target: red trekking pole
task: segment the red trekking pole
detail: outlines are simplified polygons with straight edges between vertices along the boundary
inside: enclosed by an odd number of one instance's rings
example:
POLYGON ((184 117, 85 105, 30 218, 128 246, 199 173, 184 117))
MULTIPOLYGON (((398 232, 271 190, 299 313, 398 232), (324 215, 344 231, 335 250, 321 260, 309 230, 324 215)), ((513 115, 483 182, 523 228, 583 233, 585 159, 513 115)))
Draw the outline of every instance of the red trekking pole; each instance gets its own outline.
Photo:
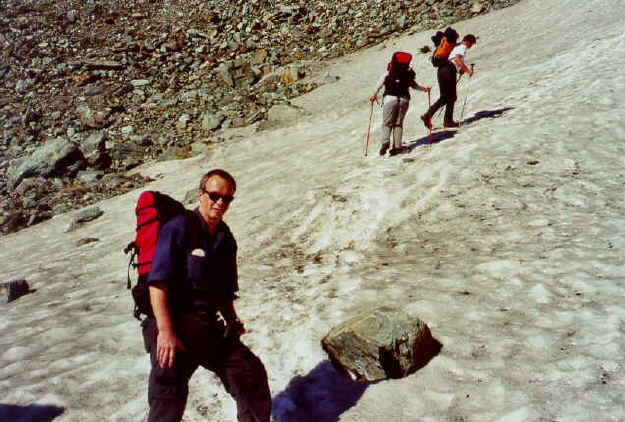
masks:
POLYGON ((374 106, 374 102, 372 100, 371 103, 371 109, 370 113, 368 131, 366 140, 365 157, 367 156, 367 155, 369 143, 371 126, 372 120, 373 110, 374 106))

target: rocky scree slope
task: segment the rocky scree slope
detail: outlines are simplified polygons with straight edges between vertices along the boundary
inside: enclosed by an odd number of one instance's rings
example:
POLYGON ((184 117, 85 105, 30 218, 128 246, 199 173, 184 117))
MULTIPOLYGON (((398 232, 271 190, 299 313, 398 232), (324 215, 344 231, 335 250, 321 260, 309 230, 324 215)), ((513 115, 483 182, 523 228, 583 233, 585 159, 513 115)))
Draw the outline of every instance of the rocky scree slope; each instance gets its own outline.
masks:
POLYGON ((126 171, 148 160, 184 158, 194 153, 192 146, 221 142, 223 130, 258 123, 260 131, 271 107, 337 79, 322 72, 324 61, 380 42, 399 32, 441 28, 450 23, 512 4, 519 0, 374 0, 320 1, 256 0, 242 1, 206 0, 173 1, 165 0, 87 0, 7 0, 0 5, 0 233, 6 234, 67 211, 141 186, 147 181, 139 175, 128 177, 126 171))

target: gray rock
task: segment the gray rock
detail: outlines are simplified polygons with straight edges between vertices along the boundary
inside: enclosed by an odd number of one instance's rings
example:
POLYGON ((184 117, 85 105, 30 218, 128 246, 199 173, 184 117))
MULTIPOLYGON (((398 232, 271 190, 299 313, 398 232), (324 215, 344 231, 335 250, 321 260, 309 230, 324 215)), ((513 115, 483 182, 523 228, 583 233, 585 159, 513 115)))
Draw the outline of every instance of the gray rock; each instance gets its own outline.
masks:
POLYGON ((77 20, 77 13, 75 10, 71 10, 69 11, 68 11, 66 16, 68 21, 71 23, 75 23, 77 20))
POLYGON ((76 176, 76 180, 81 183, 85 185, 90 185, 96 182, 103 177, 104 173, 102 171, 85 170, 79 171, 76 176))
POLYGON ((376 381, 391 378, 405 377, 421 367, 439 352, 441 345, 433 338, 427 325, 418 318, 412 317, 402 310, 386 307, 381 307, 357 316, 331 329, 321 342, 333 365, 342 373, 357 381, 376 381))
POLYGON ((121 128, 121 132, 123 136, 127 137, 132 135, 135 131, 135 129, 133 126, 129 125, 121 128))
POLYGON ((177 121, 176 126, 178 130, 184 130, 186 127, 191 118, 190 117, 188 114, 184 114, 180 116, 177 121))
POLYGON ((124 65, 118 62, 110 60, 98 60, 96 61, 86 61, 85 66, 87 70, 120 70, 124 68, 124 65))
POLYGON ((81 122, 86 126, 90 128, 98 129, 102 129, 110 124, 109 118, 111 114, 111 110, 93 110, 87 106, 79 106, 76 111, 77 111, 80 117, 81 122))
POLYGON ((133 87, 137 88, 145 86, 150 85, 150 81, 146 79, 136 79, 138 80, 133 80, 130 82, 133 87))
POLYGON ((217 73, 221 78, 224 83, 229 87, 233 87, 234 86, 234 82, 232 77, 230 73, 230 67, 227 63, 222 63, 220 66, 215 69, 217 73))
POLYGON ((23 198, 22 203, 22 209, 26 210, 31 209, 36 209, 38 204, 37 198, 33 195, 29 195, 29 196, 23 198))
POLYGON ((205 113, 202 117, 201 124, 201 128, 204 130, 215 130, 219 128, 226 117, 220 113, 214 114, 205 113))
POLYGON ((471 12, 475 14, 478 14, 483 11, 483 5, 479 2, 474 2, 471 8, 471 12))
POLYGON ((13 280, 2 284, 3 289, 6 290, 7 296, 7 304, 31 292, 29 285, 25 279, 20 280, 13 280))
POLYGON ((82 211, 75 216, 66 230, 66 232, 70 232, 75 230, 83 225, 87 222, 91 221, 100 217, 104 212, 98 207, 94 207, 82 211))
POLYGON ((111 160, 106 151, 106 144, 107 138, 105 134, 101 132, 97 132, 92 134, 82 141, 79 147, 87 162, 88 166, 98 169, 104 169, 111 165, 111 160))
POLYGON ((83 155, 76 144, 63 137, 49 139, 44 145, 33 152, 30 156, 11 166, 8 170, 8 178, 12 187, 17 186, 24 178, 29 177, 41 176, 46 177, 55 176, 72 175, 72 173, 84 167, 86 163, 83 155))

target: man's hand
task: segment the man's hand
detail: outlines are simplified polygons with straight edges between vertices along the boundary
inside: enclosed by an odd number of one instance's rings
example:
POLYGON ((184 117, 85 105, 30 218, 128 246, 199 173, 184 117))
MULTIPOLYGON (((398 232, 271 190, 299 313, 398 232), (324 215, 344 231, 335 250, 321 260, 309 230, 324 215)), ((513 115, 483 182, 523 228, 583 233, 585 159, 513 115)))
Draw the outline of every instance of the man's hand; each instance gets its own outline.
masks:
POLYGON ((186 350, 182 343, 175 334, 168 304, 168 290, 167 285, 163 282, 156 282, 149 286, 150 299, 156 322, 158 331, 157 338, 157 360, 161 368, 172 367, 175 357, 176 349, 186 350))
POLYGON ((374 102, 377 100, 377 93, 375 93, 370 97, 369 101, 373 103, 374 102))
POLYGON ((172 330, 164 330, 158 332, 157 339, 157 359, 161 368, 171 368, 173 365, 177 349, 184 351, 186 350, 184 346, 172 330))

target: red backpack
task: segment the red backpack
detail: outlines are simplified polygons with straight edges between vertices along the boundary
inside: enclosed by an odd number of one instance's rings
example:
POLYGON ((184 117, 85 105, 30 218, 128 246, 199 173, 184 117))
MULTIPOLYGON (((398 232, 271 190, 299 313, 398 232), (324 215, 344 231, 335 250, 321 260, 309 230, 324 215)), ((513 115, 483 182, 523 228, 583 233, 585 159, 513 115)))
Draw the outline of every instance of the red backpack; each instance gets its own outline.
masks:
POLYGON ((193 245, 199 242, 196 235, 197 231, 188 227, 197 225, 197 219, 192 211, 185 208, 183 204, 167 195, 156 191, 144 191, 139 196, 135 210, 137 221, 135 240, 129 243, 123 251, 127 254, 132 252, 128 268, 128 276, 127 289, 131 289, 130 266, 136 268, 138 275, 137 283, 132 289, 132 295, 135 303, 133 315, 139 320, 141 314, 151 316, 152 312, 147 281, 156 247, 158 235, 163 225, 176 216, 182 214, 186 215, 187 227, 186 232, 190 237, 190 244, 193 245))
POLYGON ((386 69, 390 72, 394 67, 402 67, 406 69, 409 67, 412 57, 411 53, 403 52, 395 52, 392 57, 386 69))

